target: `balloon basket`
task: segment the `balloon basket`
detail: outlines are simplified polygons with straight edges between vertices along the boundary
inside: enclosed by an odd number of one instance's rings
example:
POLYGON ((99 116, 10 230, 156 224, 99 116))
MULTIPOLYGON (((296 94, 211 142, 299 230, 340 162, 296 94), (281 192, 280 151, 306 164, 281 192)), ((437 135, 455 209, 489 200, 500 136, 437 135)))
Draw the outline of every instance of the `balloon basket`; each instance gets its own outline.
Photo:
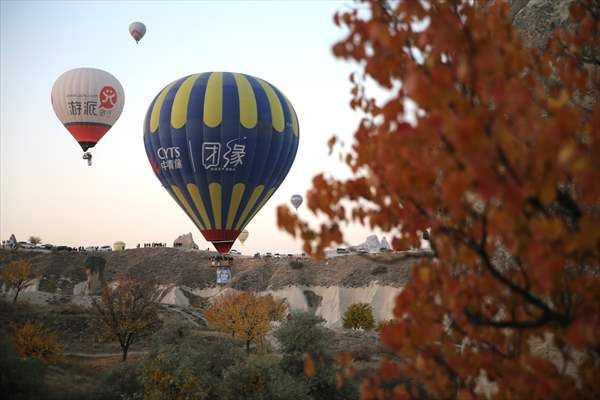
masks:
POLYGON ((216 281, 218 285, 226 285, 231 281, 232 275, 231 267, 233 263, 233 257, 226 255, 218 255, 210 258, 212 267, 216 268, 216 281))
POLYGON ((91 153, 87 152, 85 152, 82 158, 87 161, 88 166, 91 166, 92 164, 92 157, 91 153))

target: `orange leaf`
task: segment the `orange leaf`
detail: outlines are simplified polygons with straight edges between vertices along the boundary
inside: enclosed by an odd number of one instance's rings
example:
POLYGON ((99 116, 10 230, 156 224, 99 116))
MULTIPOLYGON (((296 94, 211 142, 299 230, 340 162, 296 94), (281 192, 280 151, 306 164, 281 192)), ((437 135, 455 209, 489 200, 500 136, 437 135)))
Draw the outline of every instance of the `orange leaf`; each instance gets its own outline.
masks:
POLYGON ((315 376, 316 375, 316 371, 314 362, 312 357, 310 354, 306 354, 306 355, 304 363, 304 375, 309 378, 311 378, 315 376))

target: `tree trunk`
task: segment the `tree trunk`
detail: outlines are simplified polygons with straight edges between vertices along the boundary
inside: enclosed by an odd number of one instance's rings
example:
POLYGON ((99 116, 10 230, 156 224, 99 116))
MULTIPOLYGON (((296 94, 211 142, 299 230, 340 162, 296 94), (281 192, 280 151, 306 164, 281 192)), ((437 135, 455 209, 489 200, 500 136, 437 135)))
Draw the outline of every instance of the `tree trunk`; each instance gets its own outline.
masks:
POLYGON ((125 338, 124 342, 121 345, 123 353, 122 362, 126 361, 128 350, 134 339, 134 333, 128 333, 125 338))
POLYGON ((251 341, 250 340, 246 340, 246 350, 248 355, 250 352, 250 345, 251 341))
POLYGON ((127 358, 128 348, 130 346, 126 345, 125 346, 121 346, 122 348, 122 362, 126 361, 127 358))
POLYGON ((16 302, 21 289, 19 288, 17 288, 15 295, 13 299, 13 304, 17 303, 16 302))

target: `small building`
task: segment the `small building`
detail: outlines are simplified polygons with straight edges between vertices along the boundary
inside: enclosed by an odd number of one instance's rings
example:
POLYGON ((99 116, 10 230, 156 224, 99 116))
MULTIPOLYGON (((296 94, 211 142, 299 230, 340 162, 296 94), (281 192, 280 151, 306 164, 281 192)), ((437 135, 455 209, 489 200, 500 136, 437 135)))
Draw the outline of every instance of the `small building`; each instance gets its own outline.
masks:
POLYGON ((113 243, 113 251, 122 251, 124 250, 126 246, 125 242, 121 241, 117 241, 113 243))

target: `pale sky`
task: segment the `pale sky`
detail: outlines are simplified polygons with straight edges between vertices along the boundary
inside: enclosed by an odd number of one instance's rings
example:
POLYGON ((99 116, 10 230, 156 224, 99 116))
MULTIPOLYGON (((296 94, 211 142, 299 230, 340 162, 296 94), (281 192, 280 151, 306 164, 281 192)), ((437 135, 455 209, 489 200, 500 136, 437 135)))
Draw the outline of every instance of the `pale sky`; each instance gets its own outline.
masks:
MULTIPOLYGON (((6 240, 13 232, 19 240, 27 240, 30 235, 41 236, 44 242, 59 245, 109 245, 118 240, 126 241, 128 249, 143 242, 165 242, 170 246, 178 235, 191 232, 200 248, 212 247, 155 178, 147 159, 142 138, 143 119, 150 102, 165 85, 188 74, 211 71, 240 72, 265 79, 285 93, 297 112, 300 128, 300 145, 294 164, 282 185, 247 227, 251 234, 243 247, 238 243, 233 247, 248 255, 257 251, 300 252, 301 244, 277 229, 275 210, 295 193, 304 195, 314 175, 322 171, 338 176, 348 174, 336 157, 329 157, 326 142, 335 133, 349 144, 360 116, 349 108, 349 75, 358 66, 332 57, 331 46, 345 34, 332 20, 335 11, 353 6, 350 1, 201 1, 167 2, 1 1, 0 190, 0 238, 6 240), (107 70, 120 81, 125 91, 125 104, 122 116, 93 150, 94 166, 88 167, 82 157, 81 148, 56 117, 49 100, 53 82, 64 72, 77 67, 91 67, 107 70), (147 25, 147 34, 138 45, 128 34, 128 24, 140 20, 147 25)), ((347 241, 353 244, 361 243, 370 231, 356 226, 347 229, 347 241)), ((300 215, 314 221, 303 205, 299 210, 300 215)))

